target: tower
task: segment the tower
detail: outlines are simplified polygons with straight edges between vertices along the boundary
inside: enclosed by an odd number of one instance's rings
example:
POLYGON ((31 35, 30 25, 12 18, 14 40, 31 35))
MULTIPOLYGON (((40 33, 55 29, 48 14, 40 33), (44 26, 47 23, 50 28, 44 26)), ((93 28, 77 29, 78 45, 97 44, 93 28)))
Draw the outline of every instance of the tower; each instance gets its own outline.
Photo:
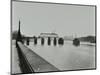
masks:
POLYGON ((19 25, 17 37, 16 41, 18 41, 22 42, 22 38, 20 28, 20 19, 19 21, 19 25))

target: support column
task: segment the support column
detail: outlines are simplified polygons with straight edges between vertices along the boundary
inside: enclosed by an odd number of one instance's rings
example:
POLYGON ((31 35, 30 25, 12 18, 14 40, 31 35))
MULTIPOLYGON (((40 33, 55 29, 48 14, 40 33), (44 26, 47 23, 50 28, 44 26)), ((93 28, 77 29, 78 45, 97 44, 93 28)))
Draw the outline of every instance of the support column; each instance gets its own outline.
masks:
POLYGON ((80 45, 80 40, 76 38, 73 40, 73 45, 78 46, 80 45))
POLYGON ((42 36, 41 41, 41 45, 44 45, 45 40, 44 39, 42 36))
POLYGON ((57 45, 57 40, 55 36, 53 41, 54 45, 57 45))
POLYGON ((47 40, 49 46, 50 44, 51 46, 51 40, 49 36, 48 38, 48 42, 47 40))
POLYGON ((58 42, 59 45, 63 45, 64 43, 64 39, 63 38, 59 38, 58 41, 58 42))
POLYGON ((34 36, 33 39, 34 37, 34 43, 36 46, 37 42, 37 37, 34 36))
POLYGON ((28 37, 26 43, 28 46, 30 41, 28 37))

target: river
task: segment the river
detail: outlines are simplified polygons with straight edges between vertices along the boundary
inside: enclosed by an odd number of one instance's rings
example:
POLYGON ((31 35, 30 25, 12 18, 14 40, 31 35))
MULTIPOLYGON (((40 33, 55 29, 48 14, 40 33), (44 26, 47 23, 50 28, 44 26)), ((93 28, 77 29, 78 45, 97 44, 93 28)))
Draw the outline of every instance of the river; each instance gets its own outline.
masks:
POLYGON ((60 70, 69 70, 84 69, 88 69, 95 68, 95 45, 93 45, 90 43, 81 43, 81 45, 79 46, 74 46, 72 43, 72 41, 65 41, 63 46, 62 44, 62 46, 57 44, 58 45, 54 46, 53 43, 49 46, 48 44, 47 46, 47 42, 46 40, 44 45, 39 44, 41 43, 40 42, 39 40, 37 45, 34 45, 34 42, 30 42, 30 45, 26 45, 25 43, 25 45, 36 53, 44 59, 56 67, 60 70))

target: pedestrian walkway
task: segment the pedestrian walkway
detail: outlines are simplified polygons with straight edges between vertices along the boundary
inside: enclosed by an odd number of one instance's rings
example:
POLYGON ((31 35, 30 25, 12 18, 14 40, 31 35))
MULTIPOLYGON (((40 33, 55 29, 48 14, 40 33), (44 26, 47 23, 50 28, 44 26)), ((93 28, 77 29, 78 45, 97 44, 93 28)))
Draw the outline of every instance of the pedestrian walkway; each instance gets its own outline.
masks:
POLYGON ((48 62, 42 58, 30 49, 26 47, 26 46, 19 42, 18 41, 18 45, 25 56, 27 60, 31 66, 35 73, 36 72, 48 72, 55 71, 59 71, 59 69, 58 69, 53 65, 48 62))
POLYGON ((14 43, 12 46, 12 53, 11 66, 12 64, 11 70, 11 74, 22 73, 20 67, 19 63, 19 59, 17 49, 14 43))

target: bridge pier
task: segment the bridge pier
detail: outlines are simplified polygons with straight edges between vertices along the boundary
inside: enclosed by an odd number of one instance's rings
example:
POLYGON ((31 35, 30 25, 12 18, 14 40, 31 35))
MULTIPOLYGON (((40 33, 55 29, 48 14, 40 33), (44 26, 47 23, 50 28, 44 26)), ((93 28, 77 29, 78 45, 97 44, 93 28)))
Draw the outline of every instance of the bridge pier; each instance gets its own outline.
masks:
POLYGON ((57 45, 57 41, 56 37, 54 37, 53 44, 56 45, 57 45))
POLYGON ((29 45, 30 39, 29 41, 29 37, 28 39, 27 37, 26 44, 29 45))
POLYGON ((41 45, 44 45, 45 40, 43 39, 45 38, 41 38, 41 45))
POLYGON ((48 42, 47 40, 49 46, 50 44, 51 46, 51 39, 52 38, 48 37, 48 42))
POLYGON ((34 36, 33 39, 34 37, 34 43, 36 46, 37 42, 37 37, 34 36))
POLYGON ((76 38, 73 40, 73 45, 78 46, 80 45, 80 40, 76 38))
POLYGON ((58 42, 59 45, 63 45, 64 43, 64 39, 63 38, 59 38, 58 41, 58 42))

